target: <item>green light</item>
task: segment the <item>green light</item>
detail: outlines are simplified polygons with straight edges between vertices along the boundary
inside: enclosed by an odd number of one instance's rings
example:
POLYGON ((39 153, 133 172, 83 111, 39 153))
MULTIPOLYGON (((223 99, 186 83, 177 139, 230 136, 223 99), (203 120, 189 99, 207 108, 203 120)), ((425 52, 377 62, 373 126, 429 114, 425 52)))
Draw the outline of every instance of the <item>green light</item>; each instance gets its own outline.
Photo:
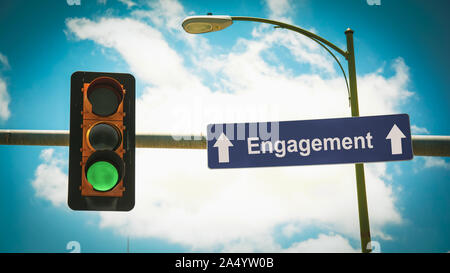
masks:
POLYGON ((119 177, 117 169, 110 163, 105 161, 98 161, 90 166, 87 172, 87 178, 88 182, 92 185, 95 190, 102 191, 106 191, 110 190, 115 186, 118 181, 118 177, 119 177))

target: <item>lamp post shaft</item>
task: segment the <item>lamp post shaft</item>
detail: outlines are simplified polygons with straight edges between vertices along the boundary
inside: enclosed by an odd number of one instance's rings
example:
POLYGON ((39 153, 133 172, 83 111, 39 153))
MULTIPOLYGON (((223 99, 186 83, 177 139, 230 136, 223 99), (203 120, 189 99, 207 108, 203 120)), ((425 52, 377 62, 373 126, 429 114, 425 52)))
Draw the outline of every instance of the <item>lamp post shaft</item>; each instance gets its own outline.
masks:
POLYGON ((359 110, 357 90, 357 81, 356 77, 355 58, 354 49, 353 34, 353 30, 348 29, 345 31, 347 42, 347 52, 346 58, 348 62, 349 84, 350 89, 351 107, 351 113, 353 117, 359 117, 359 110))
MULTIPOLYGON (((367 200, 364 169, 364 165, 360 163, 361 164, 355 164, 356 182, 357 190, 358 208, 360 229, 361 247, 362 252, 366 253, 372 250, 367 248, 371 240, 370 229, 369 222, 367 200)), ((357 90, 357 81, 355 64, 355 60, 353 36, 353 30, 348 29, 345 31, 347 43, 347 55, 349 79, 351 110, 352 117, 359 117, 359 110, 357 90)))

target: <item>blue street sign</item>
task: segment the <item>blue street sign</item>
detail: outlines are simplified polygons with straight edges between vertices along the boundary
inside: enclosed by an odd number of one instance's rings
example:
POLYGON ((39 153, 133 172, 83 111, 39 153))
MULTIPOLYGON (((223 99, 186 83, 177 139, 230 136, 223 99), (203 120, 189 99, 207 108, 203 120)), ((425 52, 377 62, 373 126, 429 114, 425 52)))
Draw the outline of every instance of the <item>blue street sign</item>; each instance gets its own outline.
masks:
POLYGON ((405 114, 329 119, 252 123, 210 124, 207 129, 208 168, 237 168, 329 164, 375 162, 388 161, 409 160, 413 158, 409 116, 405 114))

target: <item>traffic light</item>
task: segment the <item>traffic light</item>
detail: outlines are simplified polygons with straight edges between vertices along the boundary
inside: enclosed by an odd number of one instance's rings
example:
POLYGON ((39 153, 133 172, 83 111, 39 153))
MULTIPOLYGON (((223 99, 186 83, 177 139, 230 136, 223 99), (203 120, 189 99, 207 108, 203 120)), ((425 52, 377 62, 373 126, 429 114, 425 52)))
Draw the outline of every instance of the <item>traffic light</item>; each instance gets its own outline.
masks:
POLYGON ((113 211, 130 211, 134 206, 135 198, 135 78, 130 74, 94 72, 74 72, 71 77, 70 125, 69 170, 68 204, 71 209, 76 210, 113 211))

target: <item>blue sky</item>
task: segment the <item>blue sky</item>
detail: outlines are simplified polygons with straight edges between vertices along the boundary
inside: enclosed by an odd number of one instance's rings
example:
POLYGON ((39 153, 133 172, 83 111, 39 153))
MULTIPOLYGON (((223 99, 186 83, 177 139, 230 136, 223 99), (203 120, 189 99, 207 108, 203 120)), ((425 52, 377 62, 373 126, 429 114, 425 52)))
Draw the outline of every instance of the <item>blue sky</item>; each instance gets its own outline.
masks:
MULTIPOLYGON (((188 35, 181 29, 181 22, 185 16, 208 13, 260 17, 281 20, 310 30, 345 49, 345 30, 350 26, 354 31, 361 115, 406 113, 410 115, 413 134, 450 135, 449 85, 447 80, 449 56, 448 2, 444 1, 379 1, 381 5, 369 5, 366 0, 171 1, 85 1, 54 1, 1 1, 0 13, 0 129, 69 130, 70 75, 77 70, 133 73, 137 81, 137 132, 205 134, 206 123, 346 117, 350 115, 344 82, 338 67, 327 53, 311 41, 295 33, 248 22, 236 22, 226 30, 205 35, 188 35)), ((68 252, 66 245, 73 240, 79 242, 82 252, 125 252, 128 237, 133 252, 238 251, 312 251, 351 252, 360 250, 357 215, 355 183, 352 165, 309 167, 266 168, 255 170, 207 170, 206 151, 138 149, 136 160, 136 208, 130 213, 105 213, 72 211, 66 206, 68 147, 0 146, 0 177, 3 187, 0 196, 0 252, 68 252)), ((379 242, 382 252, 446 252, 450 250, 449 224, 450 162, 447 158, 416 157, 406 162, 365 164, 372 239, 379 242)))

